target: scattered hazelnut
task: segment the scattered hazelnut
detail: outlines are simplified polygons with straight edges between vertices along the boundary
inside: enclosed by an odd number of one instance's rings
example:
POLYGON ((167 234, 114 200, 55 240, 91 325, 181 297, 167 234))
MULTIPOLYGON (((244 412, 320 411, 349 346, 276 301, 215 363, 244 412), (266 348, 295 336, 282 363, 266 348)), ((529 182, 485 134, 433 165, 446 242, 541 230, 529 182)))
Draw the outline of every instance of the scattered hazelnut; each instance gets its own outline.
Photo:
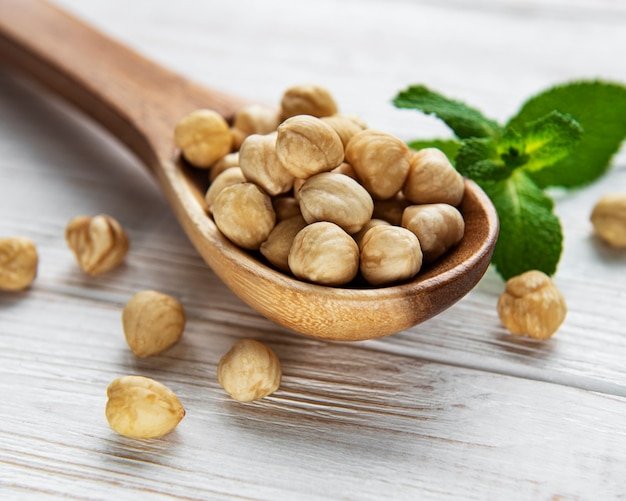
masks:
POLYGON ((182 336, 186 320, 184 308, 179 301, 172 297, 156 291, 148 290, 135 294, 124 307, 122 313, 122 321, 124 334, 129 347, 136 356, 143 358, 158 354, 173 346, 182 336))
POLYGON ((626 248, 626 193, 612 193, 604 196, 597 202, 593 209, 591 216, 591 220, 596 233, 605 242, 612 246, 622 248, 626 248))
POLYGON ((74 254, 78 263, 85 272, 93 276, 99 275, 116 267, 124 260, 129 247, 129 240, 121 225, 114 219, 107 215, 98 215, 93 217, 85 216, 78 216, 70 221, 65 230, 65 237, 67 244, 74 254))
POLYGON ((558 329, 566 317, 567 307, 564 297, 556 286, 548 276, 542 272, 536 270, 532 270, 507 280, 505 291, 499 298, 497 308, 499 316, 503 324, 513 335, 526 335, 538 339, 546 339, 552 336, 558 329))
POLYGON ((319 118, 336 114, 338 109, 335 101, 330 92, 325 88, 319 85, 313 84, 303 84, 294 86, 286 90, 282 96, 281 103, 282 121, 297 115, 309 115, 319 118))
POLYGON ((243 339, 236 342, 230 350, 220 359, 217 370, 218 382, 233 399, 243 402, 249 402, 264 398, 277 390, 281 382, 281 367, 279 359, 271 349, 260 342, 250 339, 243 339))
POLYGON ((0 290, 9 291, 17 291, 25 289, 32 283, 36 276, 38 264, 38 256, 36 246, 30 239, 23 237, 11 237, 0 239, 0 290))
POLYGON ((140 376, 124 376, 113 381, 107 388, 107 401, 105 411, 106 418, 111 428, 119 434, 132 438, 146 439, 160 437, 172 431, 184 417, 185 411, 182 405, 174 393, 164 385, 152 379, 140 376))

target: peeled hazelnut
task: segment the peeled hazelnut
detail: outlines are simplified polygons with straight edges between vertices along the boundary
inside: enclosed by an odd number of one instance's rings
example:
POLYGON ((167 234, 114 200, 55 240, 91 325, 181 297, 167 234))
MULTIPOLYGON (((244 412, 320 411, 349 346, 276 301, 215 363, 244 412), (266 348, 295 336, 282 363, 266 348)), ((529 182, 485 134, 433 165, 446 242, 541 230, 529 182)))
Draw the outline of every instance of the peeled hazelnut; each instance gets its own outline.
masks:
POLYGON ((401 226, 402 216, 405 209, 413 203, 406 199, 402 193, 399 193, 392 198, 385 200, 374 200, 374 205, 373 218, 382 219, 388 221, 391 225, 401 226))
POLYGON ((267 193, 272 196, 288 192, 292 188, 294 180, 294 176, 284 168, 279 159, 276 152, 276 134, 265 135, 253 134, 244 139, 239 152, 239 158, 240 166, 246 179, 258 185, 267 193))
POLYGON ((124 376, 113 381, 107 388, 107 400, 105 412, 106 418, 111 428, 122 435, 132 438, 146 439, 160 437, 172 431, 184 417, 185 411, 182 405, 174 393, 164 385, 152 379, 140 376, 124 376))
POLYGON ((220 359, 217 370, 218 382, 233 399, 243 402, 249 402, 264 398, 277 390, 280 385, 282 373, 279 359, 271 349, 260 342, 250 339, 243 339, 236 342, 230 350, 220 359))
POLYGON ((322 117, 322 120, 333 128, 339 136, 345 148, 351 138, 356 134, 366 128, 357 120, 347 115, 335 114, 335 115, 322 117))
POLYGON ((422 264, 422 254, 418 238, 410 231, 402 227, 389 225, 376 225, 366 232, 361 241, 360 248, 360 271, 366 281, 372 285, 379 286, 409 279, 418 273, 422 264))
POLYGON ((209 181, 212 182, 214 181, 216 177, 224 171, 232 167, 239 167, 239 152, 232 152, 220 158, 210 169, 209 176, 209 181))
POLYGON ((552 336, 558 329, 566 317, 567 307, 564 297, 549 277, 540 271, 532 270, 507 280, 505 292, 500 296, 497 307, 499 316, 504 326, 512 333, 516 335, 526 335, 538 339, 546 339, 552 336))
POLYGON ((367 231, 375 226, 384 225, 390 225, 390 222, 380 219, 372 218, 364 225, 362 229, 351 235, 357 244, 361 247, 361 243, 363 238, 367 231))
POLYGON ((264 135, 276 130, 280 122, 280 115, 279 110, 267 106, 255 104, 251 104, 242 108, 235 114, 232 131, 235 139, 234 149, 239 149, 243 140, 248 136, 255 134, 264 135))
POLYGON ((211 214, 213 211, 213 207, 216 199, 219 194, 225 187, 240 183, 246 182, 246 178, 243 173, 241 167, 232 167, 225 170, 215 178, 209 187, 205 195, 205 201, 207 205, 207 209, 211 214))
POLYGON ((388 133, 372 130, 364 130, 354 135, 349 141, 345 150, 346 161, 353 167, 360 181, 373 198, 383 200, 391 198, 399 192, 404 184, 409 171, 411 157, 409 148, 402 140, 388 133))
POLYGON ((298 178, 294 178, 293 192, 295 200, 299 203, 300 199, 300 190, 306 181, 306 179, 298 178))
POLYGON ((276 220, 281 221, 297 216, 301 216, 300 206, 298 201, 295 197, 291 196, 282 196, 278 197, 274 197, 272 200, 272 204, 276 215, 276 220))
POLYGON ((316 222, 305 227, 295 236, 288 258, 288 262, 291 272, 298 278, 323 285, 336 286, 346 284, 356 277, 359 267, 359 248, 353 238, 340 227, 333 223, 327 222, 316 222))
POLYGON ((300 207, 303 216, 307 223, 312 223, 318 221, 329 221, 341 226, 347 233, 354 233, 360 230, 371 217, 373 210, 373 200, 367 191, 355 180, 343 174, 328 172, 318 174, 307 179, 299 191, 300 207))
POLYGON ((435 260, 461 241, 464 234, 465 223, 461 214, 454 206, 446 204, 427 204, 410 206, 405 209, 402 218, 402 226, 414 233, 418 238, 422 250, 424 263, 429 263, 435 260))
POLYGON ((135 294, 124 307, 122 314, 123 331, 128 345, 135 355, 142 358, 158 354, 173 346, 181 337, 183 333, 186 319, 184 309, 180 302, 174 298, 156 291, 147 290, 135 294))
POLYGON ((346 175, 358 181, 358 177, 352 166, 346 162, 342 162, 338 167, 334 168, 331 172, 342 174, 346 175))
POLYGON ((230 152, 232 143, 232 136, 227 122, 216 111, 203 109, 197 110, 186 116, 177 123, 174 133, 176 146, 180 148, 186 160, 196 167, 203 168, 208 168, 221 158, 230 152))
POLYGON ((596 204, 591 215, 591 220, 596 233, 600 238, 610 245, 620 248, 626 248, 626 193, 614 193, 603 196, 596 204))
POLYGON ((85 272, 94 276, 99 275, 116 267, 124 260, 129 247, 129 240, 121 225, 114 219, 107 215, 98 215, 93 217, 83 216, 76 217, 69 222, 65 231, 65 238, 69 247, 73 252, 78 263, 85 272))
POLYGON ((440 150, 436 148, 425 148, 414 153, 411 157, 409 173, 402 190, 405 197, 415 204, 445 203, 456 207, 461 201, 464 193, 464 181, 461 175, 450 162, 447 156, 440 150))
POLYGON ((306 221, 302 218, 301 214, 279 222, 270 233, 266 241, 261 245, 260 250, 261 254, 271 263, 282 271, 289 272, 288 257, 294 238, 299 231, 307 225, 306 221))
POLYGON ((344 158, 344 149, 340 138, 333 128, 318 118, 307 115, 298 115, 285 120, 278 128, 278 133, 276 141, 276 152, 284 168, 297 178, 305 179, 320 172, 329 171, 341 164, 344 158))
POLYGON ((9 291, 17 291, 25 289, 32 283, 36 276, 38 264, 38 256, 36 246, 30 239, 23 237, 11 237, 0 239, 0 290, 9 291))
POLYGON ((338 109, 335 101, 330 92, 325 88, 319 85, 311 84, 303 84, 294 86, 286 90, 283 95, 281 101, 282 121, 297 115, 310 115, 314 117, 323 117, 336 114, 338 109))
POLYGON ((213 205, 213 218, 218 229, 231 241, 244 249, 257 250, 269 235, 275 224, 276 218, 270 197, 255 184, 246 182, 228 186, 221 190, 213 205))

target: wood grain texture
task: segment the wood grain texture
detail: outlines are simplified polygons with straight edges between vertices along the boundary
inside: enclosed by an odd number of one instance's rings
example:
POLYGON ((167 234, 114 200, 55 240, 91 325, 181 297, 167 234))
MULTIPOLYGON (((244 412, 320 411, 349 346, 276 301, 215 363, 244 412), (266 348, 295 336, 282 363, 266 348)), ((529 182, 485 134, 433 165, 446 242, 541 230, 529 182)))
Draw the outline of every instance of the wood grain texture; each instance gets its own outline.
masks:
MULTIPOLYGON (((416 499, 609 500, 626 498, 626 439, 623 422, 626 411, 626 255, 607 248, 593 237, 588 217, 594 202, 607 191, 626 191, 626 158, 621 154, 606 177, 581 191, 555 195, 566 238, 565 251, 555 279, 570 305, 566 323, 550 342, 538 343, 506 335, 494 308, 503 283, 491 270, 476 289, 454 307, 422 325, 381 340, 347 344, 322 342, 285 332, 244 305, 209 270, 188 241, 152 179, 139 163, 102 131, 30 83, 0 67, 0 236, 22 234, 36 240, 41 258, 38 279, 28 292, 0 295, 0 495, 1 499, 367 499, 416 499), (188 413, 176 431, 161 440, 135 441, 114 435, 104 420, 105 387, 113 378, 128 373, 152 376, 176 390, 188 413), (190 321, 181 343, 160 357, 138 361, 126 347, 121 331, 120 310, 133 293, 150 287, 177 296, 186 307, 190 321), (253 337, 271 345, 283 363, 283 387, 268 399, 247 406, 231 401, 219 386, 214 375, 219 357, 240 337, 253 337), (80 273, 62 238, 64 226, 74 215, 107 212, 122 221, 131 236, 131 249, 125 266, 95 280, 80 273)), ((388 100, 405 84, 422 82, 474 104, 498 119, 507 119, 525 97, 555 82, 593 76, 625 82, 624 56, 626 9, 622 3, 608 0, 545 1, 481 0, 468 5, 462 1, 304 1, 300 3, 237 1, 203 5, 190 0, 137 2, 64 0, 60 3, 152 58, 206 85, 273 104, 287 85, 303 81, 319 81, 332 89, 343 110, 361 114, 370 125, 409 138, 447 134, 437 121, 393 109, 388 100)))

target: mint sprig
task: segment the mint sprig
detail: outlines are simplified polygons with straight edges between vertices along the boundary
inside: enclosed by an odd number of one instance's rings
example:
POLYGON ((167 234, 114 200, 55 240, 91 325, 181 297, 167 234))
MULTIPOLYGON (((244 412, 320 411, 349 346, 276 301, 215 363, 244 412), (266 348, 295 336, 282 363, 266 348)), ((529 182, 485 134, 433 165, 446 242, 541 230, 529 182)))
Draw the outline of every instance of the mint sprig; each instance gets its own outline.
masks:
POLYGON ((500 219, 500 233, 492 261, 500 275, 506 279, 532 269, 538 269, 550 275, 555 273, 562 251, 563 236, 560 222, 553 212, 554 202, 543 189, 553 186, 572 188, 590 183, 605 172, 626 135, 626 87, 618 84, 595 81, 580 81, 553 87, 529 99, 517 114, 504 126, 484 116, 481 112, 459 101, 445 97, 421 85, 414 85, 399 93, 393 101, 398 108, 413 109, 439 117, 451 128, 456 137, 451 139, 433 139, 408 142, 411 148, 438 147, 444 151, 462 174, 475 180, 485 191, 494 203, 500 219))
POLYGON ((486 137, 496 135, 501 128, 496 121, 487 118, 478 110, 468 106, 462 102, 447 98, 435 92, 422 85, 413 85, 398 94, 392 101, 397 108, 417 109, 426 114, 433 114, 442 120, 454 131, 456 136, 460 138, 479 137, 486 137))
POLYGON ((529 99, 509 122, 506 127, 517 128, 530 121, 537 119, 552 110, 556 110, 574 117, 585 132, 575 151, 567 157, 547 168, 532 174, 533 179, 539 187, 561 186, 567 188, 575 188, 589 184, 605 173, 609 166, 611 159, 618 150, 626 135, 626 87, 616 83, 597 81, 580 81, 553 87, 529 99))

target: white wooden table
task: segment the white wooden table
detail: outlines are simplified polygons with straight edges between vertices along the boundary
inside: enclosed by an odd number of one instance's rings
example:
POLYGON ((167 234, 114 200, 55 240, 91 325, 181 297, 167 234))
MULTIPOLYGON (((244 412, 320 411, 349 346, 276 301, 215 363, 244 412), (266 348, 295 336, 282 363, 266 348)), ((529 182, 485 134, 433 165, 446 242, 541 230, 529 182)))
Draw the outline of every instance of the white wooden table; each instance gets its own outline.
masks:
MULTIPOLYGON (((511 336, 500 326, 495 305, 504 283, 491 269, 475 290, 449 310, 420 326, 384 339, 353 344, 323 342, 284 331, 243 305, 207 268, 187 240, 146 170, 102 131, 30 82, 0 66, 0 236, 25 235, 36 241, 40 255, 39 277, 26 293, 0 295, 0 499, 252 499, 275 500, 456 499, 603 500, 626 499, 626 253, 609 250, 592 236, 589 215, 594 202, 607 191, 626 191, 626 158, 622 152, 606 177, 581 191, 557 195, 557 210, 565 230, 565 250, 556 278, 571 311, 556 337, 542 344, 511 336), (160 440, 138 441, 115 435, 104 420, 105 388, 113 378, 126 374, 146 374, 173 388, 188 414, 174 432, 160 440), (134 292, 152 288, 178 297, 185 306, 189 321, 182 341, 164 355, 145 360, 134 358, 124 342, 120 319, 121 308, 134 292), (216 382, 216 363, 237 338, 253 337, 271 345, 283 363, 282 388, 266 400, 246 405, 231 400, 216 382), (80 272, 62 237, 66 223, 75 215, 105 213, 118 218, 129 232, 132 248, 124 266, 95 280, 80 272)), ((316 81, 331 89, 343 111, 358 113, 369 125, 409 139, 449 134, 438 121, 391 107, 390 98, 410 83, 422 83, 476 106, 495 119, 506 120, 528 96, 555 83, 594 76, 626 83, 626 4, 617 0, 487 0, 463 1, 339 0, 198 2, 190 0, 58 0, 64 6, 152 58, 208 86, 274 104, 288 85, 316 81)))

